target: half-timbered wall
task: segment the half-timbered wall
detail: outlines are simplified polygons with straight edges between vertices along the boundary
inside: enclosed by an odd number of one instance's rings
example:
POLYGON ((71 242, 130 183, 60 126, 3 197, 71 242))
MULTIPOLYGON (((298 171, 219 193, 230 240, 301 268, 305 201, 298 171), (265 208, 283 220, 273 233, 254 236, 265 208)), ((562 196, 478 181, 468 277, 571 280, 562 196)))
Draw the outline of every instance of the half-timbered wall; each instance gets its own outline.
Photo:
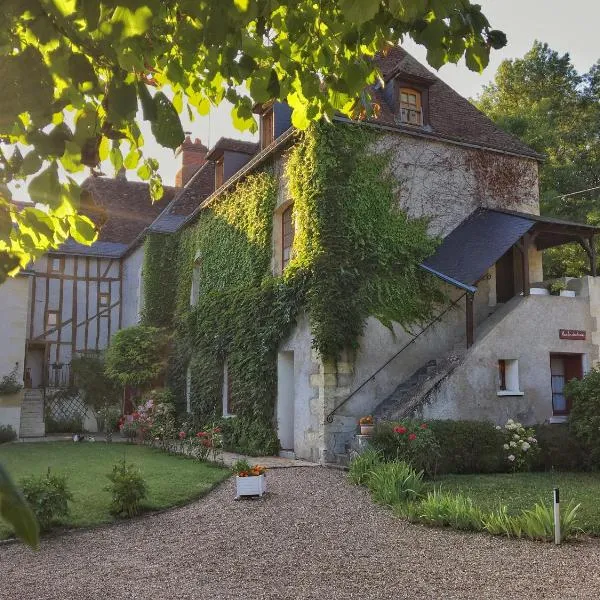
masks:
MULTIPOLYGON (((43 368, 46 378, 58 375, 56 365, 67 365, 75 353, 105 349, 111 337, 121 326, 122 266, 119 258, 112 259, 89 256, 46 255, 34 264, 35 276, 32 285, 32 300, 30 307, 28 342, 28 368, 33 368, 33 379, 39 379, 39 365, 34 364, 43 354, 45 364, 43 368)), ((38 381, 33 381, 34 388, 42 384, 38 381)), ((44 385, 52 385, 52 381, 45 380, 44 385)), ((68 376, 67 370, 61 376, 68 376)))

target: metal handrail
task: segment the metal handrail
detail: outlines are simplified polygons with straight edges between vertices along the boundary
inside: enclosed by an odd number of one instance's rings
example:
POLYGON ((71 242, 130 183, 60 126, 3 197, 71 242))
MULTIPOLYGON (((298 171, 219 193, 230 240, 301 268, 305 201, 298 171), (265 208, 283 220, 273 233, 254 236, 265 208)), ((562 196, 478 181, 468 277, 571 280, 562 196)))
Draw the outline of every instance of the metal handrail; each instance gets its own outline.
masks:
POLYGON ((359 391, 368 383, 374 379, 380 372, 423 334, 442 318, 446 314, 458 304, 469 292, 464 292, 458 299, 453 302, 443 311, 432 320, 425 327, 400 349, 378 369, 369 377, 364 381, 327 415, 326 420, 327 423, 332 423, 336 412, 344 405, 359 391))

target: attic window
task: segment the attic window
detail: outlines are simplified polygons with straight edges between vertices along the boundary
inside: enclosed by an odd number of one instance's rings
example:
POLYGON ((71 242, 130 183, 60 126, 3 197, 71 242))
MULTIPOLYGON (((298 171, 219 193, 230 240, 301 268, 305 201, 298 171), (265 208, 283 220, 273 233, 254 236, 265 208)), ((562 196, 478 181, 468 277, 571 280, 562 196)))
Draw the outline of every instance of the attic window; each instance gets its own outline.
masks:
POLYGON ((219 188, 223 185, 224 181, 224 157, 220 157, 216 162, 215 169, 215 189, 219 188))
POLYGON ((265 148, 271 144, 274 140, 274 114, 272 106, 262 114, 261 119, 261 130, 260 134, 261 144, 261 148, 265 148))
POLYGON ((423 117, 421 92, 411 88, 402 87, 400 90, 399 117, 400 122, 412 125, 420 126, 423 125, 423 117))

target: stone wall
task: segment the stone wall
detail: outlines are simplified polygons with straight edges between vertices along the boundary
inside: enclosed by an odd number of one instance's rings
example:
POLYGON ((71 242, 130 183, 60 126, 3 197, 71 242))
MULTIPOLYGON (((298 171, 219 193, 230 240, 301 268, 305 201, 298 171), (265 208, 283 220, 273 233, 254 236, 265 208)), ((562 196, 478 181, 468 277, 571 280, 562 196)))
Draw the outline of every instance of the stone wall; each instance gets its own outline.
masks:
POLYGON ((424 419, 463 419, 490 420, 501 425, 510 417, 527 424, 544 423, 552 417, 552 398, 550 364, 550 353, 581 354, 585 371, 598 361, 598 337, 596 331, 596 320, 600 310, 600 282, 587 276, 582 282, 581 295, 574 298, 533 295, 514 299, 490 319, 478 334, 475 345, 470 349, 464 361, 429 397, 418 413, 424 419), (499 359, 517 359, 521 395, 503 395, 498 393, 498 363, 499 359), (559 329, 586 330, 586 341, 559 339, 559 329))

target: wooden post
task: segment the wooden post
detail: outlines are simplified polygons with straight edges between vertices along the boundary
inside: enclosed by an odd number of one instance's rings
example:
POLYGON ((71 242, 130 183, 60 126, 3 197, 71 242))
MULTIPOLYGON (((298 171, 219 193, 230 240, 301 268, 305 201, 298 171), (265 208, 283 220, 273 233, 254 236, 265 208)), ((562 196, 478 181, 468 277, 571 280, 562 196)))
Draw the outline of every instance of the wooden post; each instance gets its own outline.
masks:
POLYGON ((529 259, 530 237, 529 233, 526 233, 523 237, 523 247, 522 251, 523 269, 523 296, 530 296, 530 270, 529 259))
POLYGON ((466 345, 468 349, 473 345, 474 341, 474 294, 468 293, 466 297, 466 345))
POLYGON ((596 263, 596 256, 595 239, 593 235, 589 239, 590 252, 589 256, 590 260, 590 268, 591 274, 594 278, 596 275, 597 268, 596 263))

